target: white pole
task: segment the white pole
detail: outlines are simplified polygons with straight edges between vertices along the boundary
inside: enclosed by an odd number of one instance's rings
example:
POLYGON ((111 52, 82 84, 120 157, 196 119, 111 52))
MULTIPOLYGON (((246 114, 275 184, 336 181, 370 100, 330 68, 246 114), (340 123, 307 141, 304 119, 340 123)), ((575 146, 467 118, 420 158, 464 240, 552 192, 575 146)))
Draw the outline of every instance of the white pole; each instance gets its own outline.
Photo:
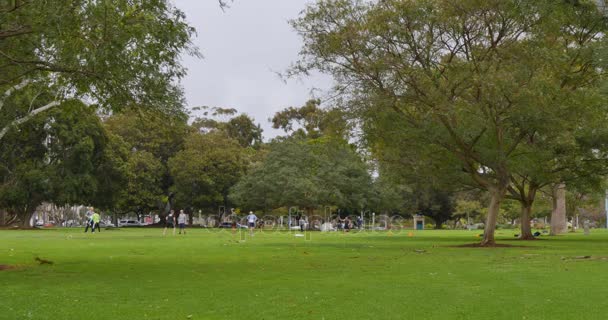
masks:
POLYGON ((372 222, 371 229, 374 230, 375 220, 375 214, 373 211, 372 216, 372 222))

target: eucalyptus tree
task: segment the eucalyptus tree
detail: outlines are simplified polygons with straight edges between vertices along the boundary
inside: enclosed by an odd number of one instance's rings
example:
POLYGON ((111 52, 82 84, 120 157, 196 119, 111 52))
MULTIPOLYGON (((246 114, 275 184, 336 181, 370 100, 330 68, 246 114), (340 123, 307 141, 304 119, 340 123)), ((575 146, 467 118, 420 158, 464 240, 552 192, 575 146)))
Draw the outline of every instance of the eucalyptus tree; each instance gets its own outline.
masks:
POLYGON ((605 21, 596 8, 586 2, 574 5, 567 2, 543 0, 537 1, 507 0, 472 1, 426 0, 388 0, 376 2, 335 0, 322 0, 307 7, 293 25, 304 40, 300 61, 293 69, 294 74, 316 70, 333 75, 337 84, 337 90, 363 121, 373 121, 373 114, 388 113, 420 143, 440 147, 446 155, 458 161, 470 180, 490 194, 490 203, 481 245, 494 245, 494 231, 501 203, 506 195, 524 143, 546 128, 556 130, 586 101, 592 101, 591 106, 598 107, 596 81, 602 77, 589 57, 605 29, 605 21))
POLYGON ((322 136, 329 136, 346 140, 348 139, 353 127, 346 117, 347 115, 341 110, 337 108, 322 108, 320 99, 310 99, 302 107, 289 107, 275 113, 272 119, 273 128, 277 129, 281 129, 292 136, 296 136, 304 138, 318 138, 322 136))
POLYGON ((258 149, 263 143, 262 130, 260 124, 255 124, 254 120, 246 114, 238 114, 237 110, 233 108, 227 108, 203 106, 193 108, 193 111, 203 111, 202 116, 195 117, 192 123, 192 127, 204 132, 217 131, 222 131, 233 139, 237 140, 242 147, 251 147, 258 149))
POLYGON ((180 58, 183 54, 199 55, 191 43, 191 37, 195 31, 186 21, 185 14, 165 0, 122 0, 100 1, 80 0, 67 2, 59 0, 37 1, 7 1, 0 11, 0 93, 0 141, 4 139, 10 129, 21 125, 47 110, 61 106, 65 99, 80 99, 105 110, 115 110, 128 106, 144 106, 168 112, 181 109, 182 93, 177 81, 186 73, 180 58), (17 104, 9 102, 19 98, 23 91, 33 89, 40 93, 29 97, 30 101, 17 104))

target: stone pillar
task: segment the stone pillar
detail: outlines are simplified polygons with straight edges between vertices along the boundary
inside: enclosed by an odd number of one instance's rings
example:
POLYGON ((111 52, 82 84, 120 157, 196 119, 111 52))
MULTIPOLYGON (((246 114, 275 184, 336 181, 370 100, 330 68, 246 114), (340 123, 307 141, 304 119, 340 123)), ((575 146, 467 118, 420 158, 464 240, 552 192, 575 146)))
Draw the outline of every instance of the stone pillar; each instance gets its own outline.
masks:
POLYGON ((553 187, 552 197, 553 206, 553 210, 551 216, 551 235, 557 235, 568 231, 566 213, 566 187, 564 183, 561 183, 553 187))

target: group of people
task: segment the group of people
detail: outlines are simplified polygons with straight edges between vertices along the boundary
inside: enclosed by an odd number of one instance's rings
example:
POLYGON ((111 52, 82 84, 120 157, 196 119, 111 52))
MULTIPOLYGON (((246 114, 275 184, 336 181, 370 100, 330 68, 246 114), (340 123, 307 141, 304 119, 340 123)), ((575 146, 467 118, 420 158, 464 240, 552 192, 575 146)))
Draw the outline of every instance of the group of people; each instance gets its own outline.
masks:
POLYGON ((101 219, 99 213, 95 212, 94 208, 90 206, 87 210, 86 215, 87 219, 84 233, 86 233, 90 227, 91 228, 91 232, 95 234, 95 229, 97 229, 99 233, 101 229, 99 224, 101 219))
POLYGON ((338 230, 342 230, 346 232, 348 232, 356 227, 357 229, 361 229, 363 224, 363 219, 359 216, 357 217, 356 224, 353 224, 353 221, 348 216, 343 219, 341 218, 338 219, 338 230))
POLYGON ((169 228, 173 229, 173 235, 175 235, 176 231, 176 221, 179 228, 179 234, 186 234, 185 225, 186 227, 186 222, 188 218, 187 214, 184 213, 184 210, 180 210, 180 214, 179 214, 176 219, 175 215, 174 210, 171 210, 169 214, 168 216, 167 214, 166 220, 165 227, 163 231, 163 236, 166 235, 167 229, 169 228))

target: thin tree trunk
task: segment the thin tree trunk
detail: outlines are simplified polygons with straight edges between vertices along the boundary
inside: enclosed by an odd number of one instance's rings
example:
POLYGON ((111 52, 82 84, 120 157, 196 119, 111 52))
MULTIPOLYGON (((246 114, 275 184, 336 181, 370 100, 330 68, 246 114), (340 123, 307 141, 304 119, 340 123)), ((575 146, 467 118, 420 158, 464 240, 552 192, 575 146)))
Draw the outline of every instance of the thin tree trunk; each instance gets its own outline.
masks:
POLYGON ((483 239, 480 244, 482 246, 492 246, 496 244, 494 236, 497 219, 499 213, 500 205, 503 199, 505 192, 506 191, 498 189, 490 190, 491 198, 485 225, 483 239))
POLYGON ((535 240, 535 237, 532 235, 530 223, 531 219, 531 214, 532 204, 528 203, 523 203, 522 201, 521 206, 521 232, 520 239, 523 240, 535 240))
POLYGON ((556 235, 567 232, 566 207, 566 195, 565 184, 561 183, 553 187, 552 191, 553 205, 553 210, 551 216, 551 235, 556 235))

